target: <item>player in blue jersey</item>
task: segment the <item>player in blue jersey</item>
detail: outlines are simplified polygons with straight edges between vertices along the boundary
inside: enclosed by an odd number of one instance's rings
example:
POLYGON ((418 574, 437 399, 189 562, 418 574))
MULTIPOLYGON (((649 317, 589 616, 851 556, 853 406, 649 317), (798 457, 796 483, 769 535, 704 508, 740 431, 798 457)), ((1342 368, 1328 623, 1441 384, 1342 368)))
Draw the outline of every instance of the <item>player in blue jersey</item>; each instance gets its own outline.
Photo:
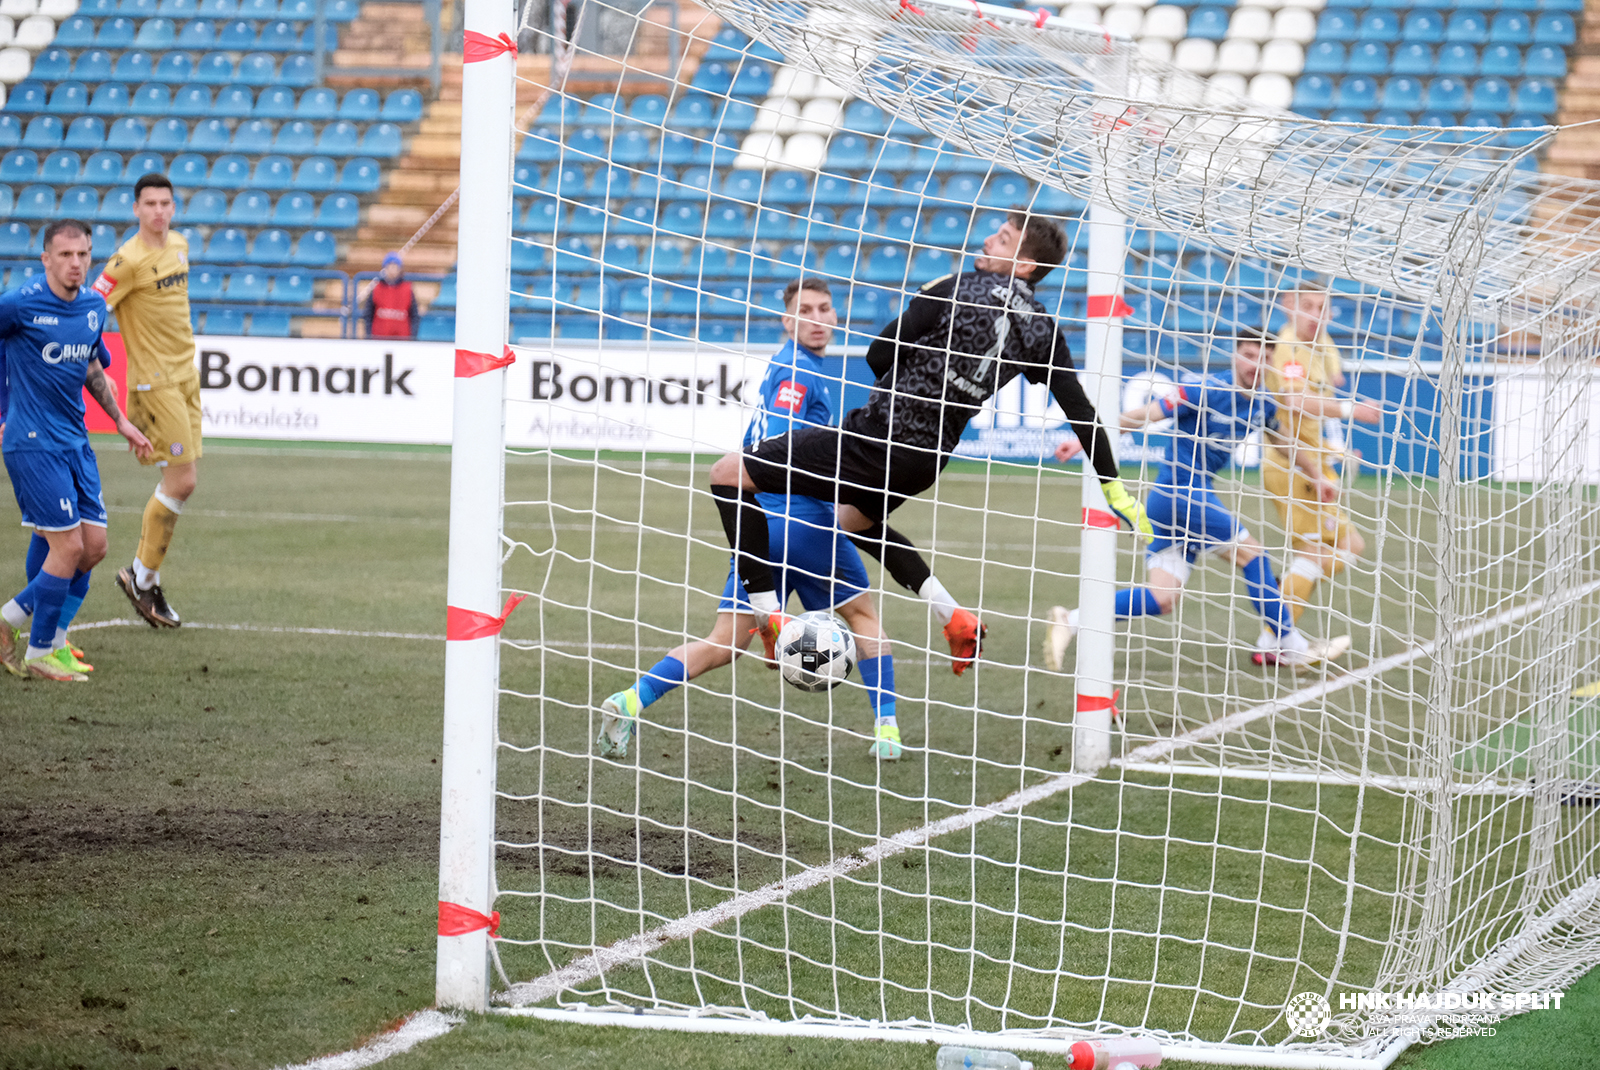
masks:
MULTIPOLYGON (((903 750, 896 718, 894 672, 890 645, 870 595, 869 578, 854 544, 837 526, 832 502, 775 493, 761 496, 780 608, 794 592, 806 610, 834 610, 855 634, 860 672, 874 718, 873 756, 898 760, 903 750)), ((821 362, 838 321, 826 282, 809 278, 792 282, 785 290, 783 325, 789 340, 771 361, 761 385, 760 406, 747 429, 744 444, 750 448, 798 427, 832 425, 836 407, 821 362)), ((706 638, 676 647, 631 686, 602 702, 602 726, 596 742, 602 756, 625 757, 643 709, 688 680, 731 663, 751 643, 757 618, 731 562, 715 627, 706 638)))
POLYGON ((92 236, 87 224, 63 219, 44 228, 44 275, 0 297, 0 340, 4 341, 7 390, 5 421, 0 428, 0 446, 24 524, 44 536, 49 553, 28 585, 0 608, 0 658, 11 673, 56 681, 87 680, 58 627, 65 602, 87 594, 90 571, 107 554, 106 517, 95 458, 86 434, 82 395, 85 387, 116 424, 118 430, 141 457, 151 454, 151 444, 123 415, 104 371, 111 359, 100 337, 107 317, 104 298, 83 286, 90 263, 92 236), (25 646, 21 630, 32 618, 25 646))
MULTIPOLYGON (((1238 336, 1231 377, 1182 373, 1174 397, 1156 400, 1121 414, 1121 430, 1133 431, 1170 417, 1174 422, 1167 451, 1146 506, 1156 537, 1146 551, 1148 585, 1118 590, 1115 605, 1118 619, 1171 612, 1202 549, 1234 563, 1243 573, 1247 593, 1276 641, 1276 661, 1300 669, 1341 656, 1349 647, 1351 638, 1309 639, 1298 631, 1262 548, 1216 495, 1213 475, 1230 462, 1234 447, 1255 430, 1263 431, 1268 443, 1283 444, 1286 439, 1278 424, 1279 407, 1263 387, 1271 340, 1260 331, 1245 331, 1238 336)), ((1059 671, 1079 623, 1078 611, 1052 607, 1043 650, 1048 668, 1059 671)), ((1335 501, 1339 484, 1327 479, 1315 454, 1299 450, 1294 462, 1314 485, 1324 501, 1335 501)), ((1295 399, 1295 411, 1315 418, 1339 414, 1341 401, 1307 396, 1295 399)), ((1057 450, 1057 460, 1066 460, 1079 451, 1070 441, 1057 450)))

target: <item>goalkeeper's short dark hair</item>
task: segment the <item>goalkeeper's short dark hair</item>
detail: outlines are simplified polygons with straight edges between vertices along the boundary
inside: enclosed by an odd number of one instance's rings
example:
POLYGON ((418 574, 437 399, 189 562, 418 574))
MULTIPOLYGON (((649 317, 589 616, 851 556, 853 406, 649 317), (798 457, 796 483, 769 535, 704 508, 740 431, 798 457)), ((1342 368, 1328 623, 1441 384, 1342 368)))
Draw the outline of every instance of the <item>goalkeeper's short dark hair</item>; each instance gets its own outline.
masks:
POLYGON ((1007 220, 1021 232, 1017 253, 1018 258, 1033 260, 1039 265, 1026 281, 1038 283, 1064 260, 1067 252, 1067 240, 1063 229, 1054 219, 1029 214, 1022 206, 1014 206, 1008 214, 1007 220))
POLYGON ((1277 342, 1277 337, 1266 329, 1240 325, 1236 328, 1235 337, 1236 344, 1250 342, 1256 343, 1265 348, 1274 347, 1277 342))
POLYGON ((41 243, 44 250, 48 251, 55 237, 64 233, 75 232, 81 237, 92 240, 92 231, 88 223, 72 218, 67 218, 54 221, 45 227, 41 236, 41 243))
POLYGON ((815 277, 800 277, 790 281, 783 291, 782 297, 784 308, 787 311, 799 292, 805 290, 821 293, 831 300, 831 289, 825 280, 815 277))

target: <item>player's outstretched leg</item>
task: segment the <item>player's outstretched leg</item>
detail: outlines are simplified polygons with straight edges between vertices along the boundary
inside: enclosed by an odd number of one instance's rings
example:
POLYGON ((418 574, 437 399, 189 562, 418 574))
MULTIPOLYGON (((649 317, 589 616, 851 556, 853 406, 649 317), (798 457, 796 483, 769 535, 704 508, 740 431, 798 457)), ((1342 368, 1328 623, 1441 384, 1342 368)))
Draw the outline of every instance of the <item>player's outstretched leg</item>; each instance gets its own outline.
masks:
POLYGON ((181 626, 181 620, 177 612, 168 604, 161 586, 159 574, 144 567, 136 558, 133 565, 119 569, 116 578, 116 585, 125 593, 140 616, 154 628, 170 627, 175 628, 181 626))
MULTIPOLYGON (((1115 615, 1117 619, 1162 615, 1172 608, 1183 581, 1157 569, 1152 569, 1152 579, 1156 586, 1119 589, 1115 595, 1115 615)), ((1080 626, 1080 611, 1054 605, 1047 614, 1047 623, 1043 644, 1043 653, 1046 667, 1052 671, 1061 672, 1065 665, 1065 656, 1080 626)))
POLYGON ((1325 639, 1308 639, 1295 628, 1291 611, 1282 596, 1265 554, 1258 554, 1240 565, 1245 581, 1247 593, 1276 639, 1275 664, 1286 664, 1299 671, 1336 659, 1349 649, 1351 642, 1349 635, 1325 639))
POLYGON ((22 666, 27 676, 58 682, 86 682, 88 677, 67 667, 55 655, 54 641, 62 607, 72 582, 69 577, 55 575, 42 570, 25 592, 13 601, 20 603, 31 595, 33 609, 30 638, 22 657, 22 666))
POLYGON ((959 677, 981 656, 983 642, 986 637, 987 627, 970 611, 957 608, 942 630, 949 644, 952 657, 952 672, 959 677))
POLYGON ((713 669, 729 664, 749 641, 750 618, 747 614, 724 611, 719 613, 716 624, 707 637, 675 648, 642 675, 633 686, 610 696, 601 703, 601 728, 594 742, 601 757, 625 758, 638 734, 640 717, 646 708, 687 681, 713 669))
POLYGON ((637 731, 637 721, 644 707, 636 686, 614 694, 601 703, 602 719, 601 727, 596 739, 598 753, 603 757, 625 758, 637 731))

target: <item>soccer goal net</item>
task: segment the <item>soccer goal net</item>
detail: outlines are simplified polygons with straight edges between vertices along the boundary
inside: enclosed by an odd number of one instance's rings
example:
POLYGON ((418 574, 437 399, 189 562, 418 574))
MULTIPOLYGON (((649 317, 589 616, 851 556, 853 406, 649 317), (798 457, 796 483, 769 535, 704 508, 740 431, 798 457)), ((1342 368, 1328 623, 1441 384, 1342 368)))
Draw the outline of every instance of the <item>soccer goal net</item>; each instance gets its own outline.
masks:
MULTIPOLYGON (((1171 1057, 1262 1066, 1385 1066, 1403 1047, 1473 1027, 1462 1015, 1523 1012, 1600 962, 1600 638, 1598 185, 1541 175, 1534 162, 1550 131, 1385 128, 1292 115, 1282 79, 1202 78, 1152 58, 1132 39, 1055 14, 940 0, 589 0, 578 9, 467 0, 438 989, 442 1003, 643 1026, 934 1039, 1053 1051, 1087 1035, 1148 1035, 1171 1057), (1334 398, 1314 420, 1338 500, 1309 523, 1284 501, 1260 425, 1204 443, 1233 455, 1215 477, 1216 505, 1254 538, 1307 637, 1349 640, 1348 653, 1300 673, 1262 648, 1261 590, 1215 542, 1151 562, 1133 535, 1102 528, 1098 485, 1054 453, 1072 434, 1046 386, 1012 379, 973 418, 937 484, 892 514, 954 600, 988 626, 981 659, 957 675, 943 628, 947 611, 865 563, 892 661, 821 694, 790 688, 753 652, 647 696, 625 755, 597 745, 605 699, 633 687, 677 647, 713 634, 730 560, 707 470, 742 443, 788 330, 786 286, 803 276, 823 281, 838 325, 816 354, 833 421, 869 396, 868 345, 927 282, 965 270, 1017 209, 1062 228, 1065 259, 1034 290, 1062 329, 1104 422, 1158 400, 1173 414, 1199 397, 1334 398), (1171 609, 1112 621, 1112 588, 1149 587, 1155 568, 1190 574, 1171 609), (1248 384, 1233 361, 1241 339, 1263 330, 1293 359, 1248 384), (1052 668, 1057 608, 1083 604, 1078 643, 1052 668), (876 750, 876 717, 891 694, 904 752, 893 762, 876 750)), ((1126 484, 1147 498, 1187 431, 1180 417, 1116 437, 1126 484)), ((826 579, 839 561, 794 560, 790 573, 826 579)))

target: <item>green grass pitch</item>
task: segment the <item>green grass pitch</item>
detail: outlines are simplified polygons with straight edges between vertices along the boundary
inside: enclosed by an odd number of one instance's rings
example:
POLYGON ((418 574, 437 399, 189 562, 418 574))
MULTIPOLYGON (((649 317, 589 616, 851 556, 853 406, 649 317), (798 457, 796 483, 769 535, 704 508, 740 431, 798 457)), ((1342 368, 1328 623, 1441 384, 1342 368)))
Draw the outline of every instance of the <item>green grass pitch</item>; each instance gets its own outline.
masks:
MULTIPOLYGON (((0 680, 0 720, 8 738, 0 781, 0 1067, 268 1067, 350 1047, 432 1000, 442 643, 194 626, 161 634, 139 625, 81 631, 97 678, 76 688, 0 680)), ((711 597, 683 592, 682 576, 713 588, 727 561, 708 505, 687 505, 685 465, 573 465, 514 458, 508 470, 508 584, 543 594, 514 615, 504 662, 503 737, 528 751, 504 756, 500 789, 514 797, 502 805, 502 837, 542 846, 500 852, 503 889, 544 892, 545 943, 501 948, 515 980, 528 980, 588 943, 619 937, 865 844, 1070 768, 1070 680, 1026 668, 1043 607, 1073 600, 1069 524, 1077 504, 1068 481, 984 480, 975 466, 902 514, 914 539, 941 547, 939 574, 992 620, 990 662, 954 679, 917 605, 891 597, 884 613, 901 655, 902 719, 914 756, 882 770, 866 759, 866 706, 858 690, 795 699, 751 659, 657 705, 636 762, 606 765, 589 758, 590 702, 621 686, 681 636, 710 624, 711 597), (593 525, 582 514, 596 501, 608 519, 593 525), (591 788, 603 811, 577 810, 591 788), (641 541, 640 517, 662 532, 641 541)), ((660 998, 742 1002, 780 1014, 820 1010, 1018 1026, 1044 1015, 1079 1016, 1107 971, 1142 982, 1110 986, 1105 1017, 1130 1010, 1203 1033, 1268 1027, 1271 1005, 1330 954, 1326 933, 1295 936, 1303 961, 1269 964, 1259 950, 1342 903, 1343 873, 1307 878, 1308 859, 1341 858, 1349 835, 1370 836, 1373 879, 1396 868, 1384 849, 1405 813, 1353 815, 1324 789, 1321 814, 1294 818, 1316 795, 1309 785, 1216 788, 1141 774, 1069 794, 744 919, 742 958, 722 930, 663 952, 651 969, 620 972, 606 993, 621 998, 648 982, 660 998), (1207 955, 1175 935, 1197 930, 1214 942, 1207 955), (1116 895, 1118 932, 1103 924, 1116 895)), ((213 445, 164 572, 170 597, 191 624, 435 634, 442 632, 449 464, 445 451, 213 445)), ((385 1064, 398 1068, 637 1064, 928 1067, 933 1054, 917 1045, 714 1038, 505 1021, 490 1016, 385 1064)), ((1207 564, 1200 610, 1136 635, 1126 672, 1146 682, 1124 694, 1130 737, 1153 738, 1212 720, 1294 685, 1246 667, 1223 639, 1250 619, 1217 610, 1232 578, 1207 564)), ((1569 1012, 1524 1015, 1492 1039, 1459 1041, 1406 1055, 1402 1066, 1468 1067, 1537 1053, 1519 1065, 1578 1065, 1595 1046, 1600 990, 1593 974, 1568 999, 1569 1012)), ((130 556, 152 476, 100 440, 113 547, 79 621, 127 617, 110 569, 130 556)), ((1349 740, 1284 717, 1242 736, 1236 754, 1342 755, 1349 740)), ((539 933, 536 900, 503 897, 506 935, 520 942, 539 933)), ((0 540, 0 586, 20 587, 26 534, 12 527, 0 540)), ((1385 654, 1428 632, 1416 611, 1366 638, 1385 654)), ((1380 593, 1356 581, 1339 599, 1353 618, 1380 593)), ((1406 717, 1396 712, 1385 760, 1401 765, 1406 717)), ((1354 955, 1375 956, 1380 930, 1363 921, 1354 955)))

